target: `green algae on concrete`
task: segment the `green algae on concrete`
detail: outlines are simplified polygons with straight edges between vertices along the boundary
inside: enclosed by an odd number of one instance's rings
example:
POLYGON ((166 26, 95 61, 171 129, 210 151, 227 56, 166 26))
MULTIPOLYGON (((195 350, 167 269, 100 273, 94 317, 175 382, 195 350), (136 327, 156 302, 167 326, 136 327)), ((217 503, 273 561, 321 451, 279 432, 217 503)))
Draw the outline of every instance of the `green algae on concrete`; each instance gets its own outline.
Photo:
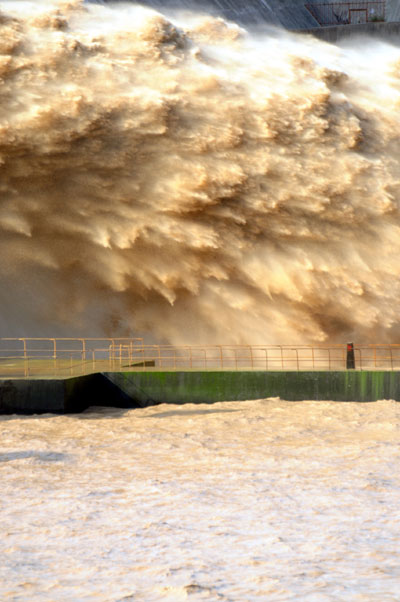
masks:
POLYGON ((144 406, 150 403, 211 403, 216 401, 254 399, 278 396, 289 401, 306 400, 363 401, 375 401, 383 398, 400 399, 400 372, 394 372, 349 370, 351 371, 278 371, 274 372, 262 371, 155 372, 126 372, 105 374, 112 382, 140 405, 144 406))
POLYGON ((400 372, 350 370, 346 371, 203 371, 174 372, 140 371, 101 373, 63 379, 26 379, 0 380, 0 413, 66 413, 82 411, 91 405, 97 405, 129 408, 164 403, 212 403, 218 401, 249 400, 270 397, 278 397, 290 401, 314 400, 357 401, 363 402, 384 399, 400 400, 400 372))

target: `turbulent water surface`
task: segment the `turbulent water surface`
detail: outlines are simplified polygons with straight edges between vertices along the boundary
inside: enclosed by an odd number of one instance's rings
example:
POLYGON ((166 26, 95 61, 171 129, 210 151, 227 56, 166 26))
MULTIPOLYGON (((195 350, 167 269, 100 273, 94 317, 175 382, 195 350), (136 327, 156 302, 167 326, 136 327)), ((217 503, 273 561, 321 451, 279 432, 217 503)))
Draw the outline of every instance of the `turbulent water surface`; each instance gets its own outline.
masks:
POLYGON ((38 2, 0 1, 0 292, 2 336, 57 336, 149 333, 158 343, 296 343, 353 338, 363 342, 395 342, 399 339, 400 295, 400 162, 400 49, 381 42, 365 41, 341 49, 310 38, 275 32, 248 34, 235 25, 211 17, 191 15, 166 17, 137 5, 107 6, 42 0, 38 2))
POLYGON ((17 601, 167 601, 192 600, 225 601, 386 602, 399 600, 399 520, 400 404, 389 400, 375 403, 291 402, 269 400, 181 406, 165 405, 130 411, 93 408, 77 416, 1 417, 0 477, 1 481, 0 599, 17 601))

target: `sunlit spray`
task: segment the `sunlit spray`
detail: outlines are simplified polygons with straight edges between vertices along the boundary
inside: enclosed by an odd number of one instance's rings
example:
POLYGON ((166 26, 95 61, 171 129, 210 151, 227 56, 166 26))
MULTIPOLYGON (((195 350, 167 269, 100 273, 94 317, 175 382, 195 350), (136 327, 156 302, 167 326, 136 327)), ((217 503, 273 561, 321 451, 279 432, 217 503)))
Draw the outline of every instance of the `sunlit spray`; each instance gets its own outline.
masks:
POLYGON ((331 341, 398 341, 400 309, 400 49, 370 41, 361 48, 338 48, 313 39, 276 32, 252 35, 223 20, 205 16, 166 17, 139 6, 110 7, 72 2, 4 2, 0 4, 0 221, 2 335, 144 334, 160 342, 257 343, 331 341))

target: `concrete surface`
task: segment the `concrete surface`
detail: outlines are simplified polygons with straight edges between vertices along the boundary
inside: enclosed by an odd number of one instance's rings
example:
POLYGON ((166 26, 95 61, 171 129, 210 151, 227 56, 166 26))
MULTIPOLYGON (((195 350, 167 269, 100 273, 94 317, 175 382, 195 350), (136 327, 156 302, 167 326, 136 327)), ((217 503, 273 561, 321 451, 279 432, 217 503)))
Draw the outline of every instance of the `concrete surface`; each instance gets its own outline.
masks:
POLYGON ((343 41, 356 38, 371 38, 378 39, 392 43, 396 45, 400 44, 400 22, 379 22, 373 23, 369 23, 356 25, 336 26, 322 27, 309 30, 307 29, 299 29, 296 33, 308 33, 325 41, 332 43, 343 41))
MULTIPOLYGON (((206 0, 202 1, 194 0, 140 0, 136 2, 132 2, 150 6, 163 13, 171 14, 171 11, 180 10, 198 11, 223 17, 247 27, 258 26, 264 24, 277 25, 289 30, 310 29, 319 29, 320 25, 305 7, 306 0, 206 0)), ((400 21, 400 0, 386 0, 386 22, 400 21)), ((97 0, 97 3, 112 4, 117 0, 97 0)), ((313 0, 315 4, 322 4, 324 0, 313 0)), ((96 0, 88 0, 95 3, 96 0)))
POLYGON ((91 405, 98 405, 130 408, 165 403, 183 404, 188 403, 211 403, 219 401, 257 399, 277 396, 290 401, 314 400, 357 401, 375 401, 379 399, 392 399, 400 401, 400 371, 345 371, 244 371, 132 372, 118 372, 97 374, 65 379, 0 380, 0 413, 67 413, 83 411, 91 405))

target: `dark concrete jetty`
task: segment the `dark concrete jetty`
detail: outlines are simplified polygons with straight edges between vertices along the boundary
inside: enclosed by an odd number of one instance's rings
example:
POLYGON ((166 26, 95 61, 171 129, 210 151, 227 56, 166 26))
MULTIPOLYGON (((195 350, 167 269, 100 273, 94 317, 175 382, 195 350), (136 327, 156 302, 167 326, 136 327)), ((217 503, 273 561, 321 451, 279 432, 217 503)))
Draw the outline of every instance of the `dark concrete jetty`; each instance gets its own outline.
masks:
POLYGON ((392 399, 400 401, 400 371, 356 370, 330 371, 151 371, 107 372, 69 378, 45 379, 0 379, 0 413, 32 414, 37 413, 78 413, 92 405, 131 408, 166 403, 176 404, 259 399, 278 396, 289 401, 316 400, 352 401, 367 402, 383 399, 392 399))

